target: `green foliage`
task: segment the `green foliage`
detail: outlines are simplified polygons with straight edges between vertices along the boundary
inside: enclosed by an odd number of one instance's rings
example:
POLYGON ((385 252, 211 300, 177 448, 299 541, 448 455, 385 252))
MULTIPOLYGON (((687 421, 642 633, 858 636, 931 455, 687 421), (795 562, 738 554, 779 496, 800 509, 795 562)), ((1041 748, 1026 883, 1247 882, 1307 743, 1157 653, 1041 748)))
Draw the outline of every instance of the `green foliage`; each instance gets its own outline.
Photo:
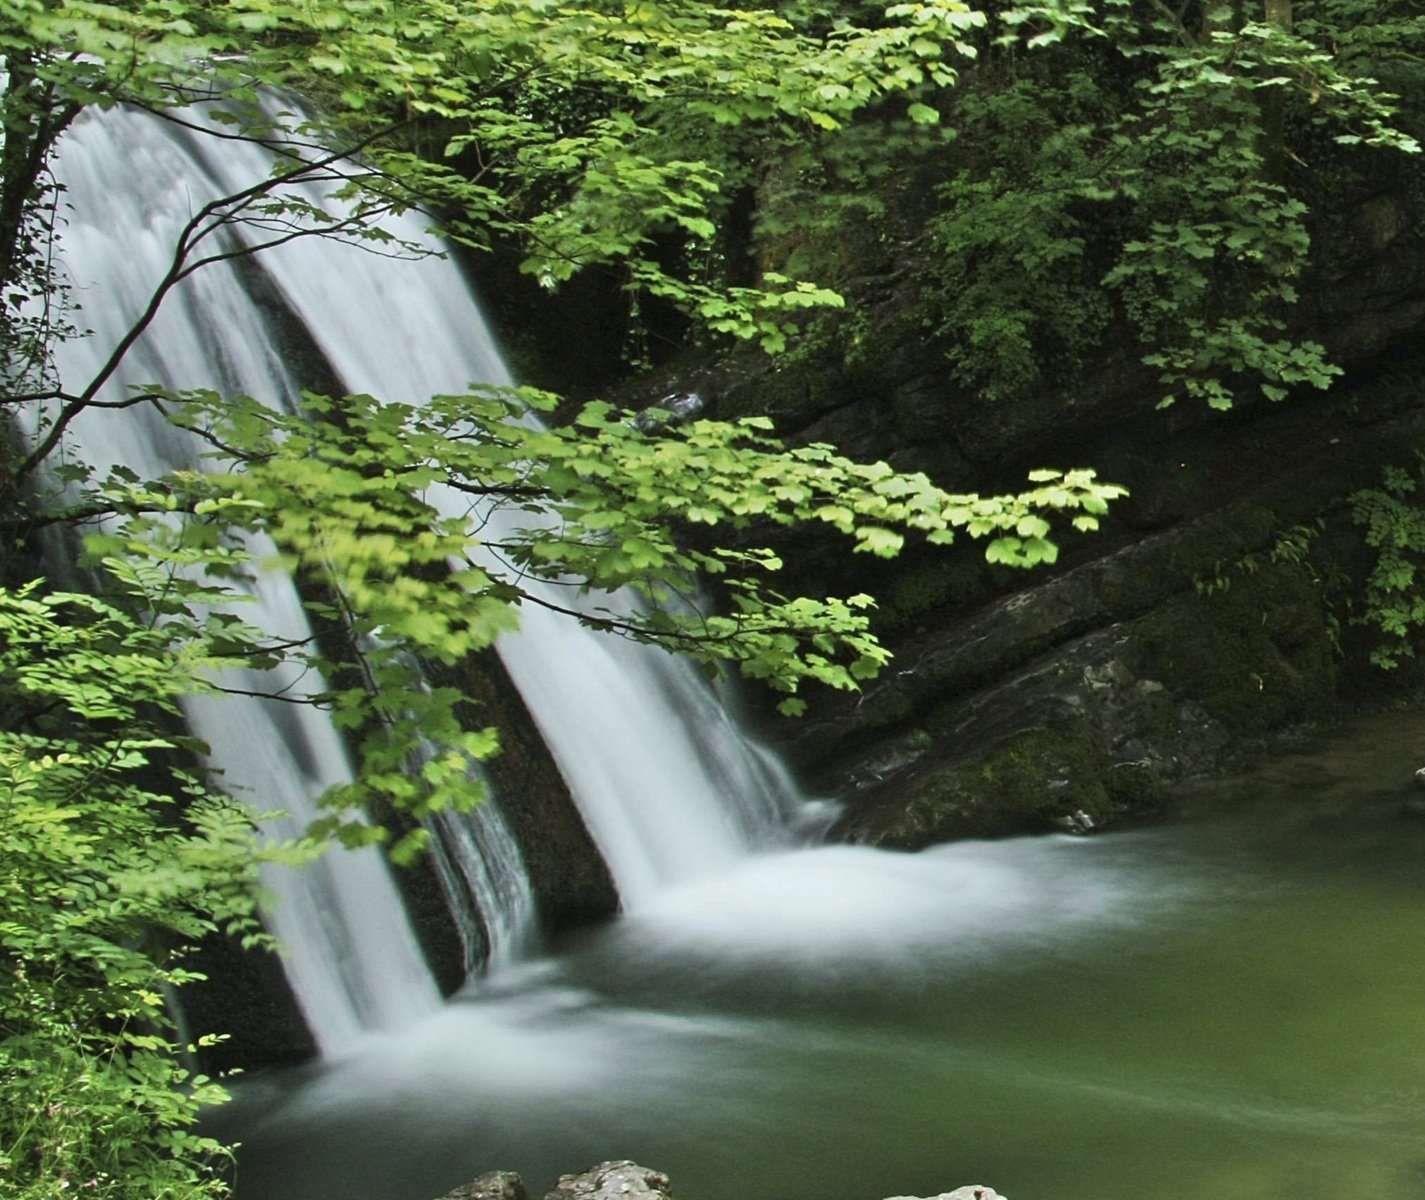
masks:
POLYGON ((1073 384, 1077 365, 1111 324, 1133 330, 1139 359, 1158 373, 1160 406, 1188 396, 1222 409, 1251 391, 1276 401, 1301 384, 1325 389, 1338 373, 1319 344, 1287 335, 1286 320, 1311 261, 1306 194, 1318 190, 1318 176, 1359 145, 1417 153, 1418 141, 1395 121, 1394 100, 1368 72, 1374 57, 1418 55, 1421 30, 1415 17, 1391 22, 1415 50, 1364 33, 1375 21, 1357 5, 1298 2, 1295 29, 1190 4, 1181 8, 1102 0, 1018 7, 989 32, 975 80, 951 109, 965 153, 939 192, 942 208, 930 221, 921 283, 929 324, 945 341, 957 378, 992 400, 1021 396, 1047 384, 1073 384), (1296 159, 1300 152, 1330 155, 1326 163, 1296 159))
POLYGON ((223 1099, 217 1085, 180 1067, 163 996, 194 977, 183 961, 192 944, 217 927, 253 934, 255 846, 247 814, 170 764, 183 747, 140 713, 176 714, 176 697, 197 687, 186 644, 89 596, 42 593, 38 584, 0 595, 0 824, 5 834, 0 891, 0 1194, 20 1200, 50 1200, 66 1192, 120 1200, 195 1199, 227 1194, 218 1174, 226 1152, 192 1128, 200 1105, 223 1099))
MULTIPOLYGON (((866 24, 817 18, 798 24, 775 12, 711 7, 689 2, 595 6, 503 0, 453 6, 440 0, 372 0, 357 7, 331 0, 113 3, 0 3, 0 49, 23 49, 23 62, 0 97, 13 172, 1 211, 26 207, 53 139, 82 107, 132 101, 162 111, 221 90, 226 103, 208 117, 245 136, 269 132, 258 108, 242 106, 261 88, 291 88, 321 97, 321 120, 307 131, 319 146, 361 151, 365 172, 344 166, 345 197, 360 210, 374 202, 440 211, 446 234, 479 247, 502 241, 523 247, 525 269, 551 287, 592 266, 618 263, 630 289, 673 302, 719 329, 778 345, 789 314, 822 296, 787 280, 717 295, 716 221, 743 179, 754 148, 804 143, 844 127, 859 110, 912 88, 953 83, 956 60, 973 51, 965 38, 985 19, 959 0, 925 0, 891 5, 866 24), (664 269, 672 243, 683 247, 682 263, 704 263, 704 277, 664 269)), ((934 110, 912 104, 911 120, 930 122, 934 110)))
POLYGON ((1364 612, 1355 622, 1375 628, 1379 641, 1371 653, 1371 662, 1384 669, 1394 668, 1402 659, 1415 657, 1415 635, 1425 623, 1425 510, 1416 498, 1425 472, 1425 456, 1417 455, 1413 468, 1391 466, 1384 469, 1381 487, 1358 491, 1350 497, 1354 521, 1364 528, 1365 543, 1376 551, 1376 561, 1367 580, 1364 612))
POLYGON ((928 258, 920 286, 934 333, 944 341, 957 380, 993 402, 1011 400, 1049 382, 1071 382, 1086 355, 1099 344, 1111 314, 1089 253, 1093 222, 1071 203, 1094 173, 1092 109, 1099 101, 1088 72, 1075 74, 1061 88, 1019 80, 962 98, 955 116, 974 153, 989 150, 996 160, 963 169, 936 190, 943 208, 926 224, 928 258))
POLYGON ((353 676, 358 682, 323 698, 343 723, 366 728, 360 781, 331 799, 338 808, 357 808, 375 795, 416 815, 470 800, 460 756, 482 757, 495 748, 488 734, 459 734, 450 693, 413 691, 412 655, 449 663, 486 646, 516 624, 522 603, 558 608, 584 623, 690 655, 712 669, 730 665, 793 697, 804 681, 848 689, 875 674, 888 656, 868 633, 869 598, 788 599, 772 586, 781 560, 738 536, 736 548, 705 537, 813 521, 845 534, 855 551, 893 557, 910 537, 947 545, 959 532, 987 540, 990 559, 1022 567, 1056 559, 1049 516, 1064 514, 1077 529, 1090 530, 1120 489, 1085 471, 1036 471, 1022 494, 987 497, 946 492, 922 476, 847 460, 820 443, 788 451, 755 419, 647 429, 604 404, 589 404, 570 426, 549 430, 527 420, 528 406, 547 407, 552 399, 532 391, 487 390, 413 406, 308 395, 302 413, 284 414, 247 400, 200 392, 167 396, 185 422, 225 449, 204 475, 178 475, 152 491, 116 481, 136 512, 114 533, 90 541, 135 599, 164 613, 170 628, 248 656, 265 654, 262 636, 229 617, 213 628, 211 579, 246 564, 234 528, 243 525, 270 535, 292 565, 318 570, 337 600, 318 612, 342 626, 342 644, 363 647, 359 671, 323 658, 316 648, 286 648, 332 677, 353 676), (436 739, 454 751, 450 778, 412 780, 404 769, 421 739, 436 739), (719 580, 731 604, 725 613, 698 612, 681 600, 695 574, 719 580), (196 553, 208 567, 207 582, 174 582, 145 563, 175 564, 196 553), (631 612, 599 598, 628 587, 641 594, 648 606, 631 612), (430 490, 440 487, 462 504, 437 506, 430 490))
MULTIPOLYGON (((940 123, 938 111, 914 99, 902 112, 887 106, 827 136, 792 146, 771 160, 757 183, 756 238, 763 257, 793 274, 805 274, 834 284, 869 270, 883 269, 880 259, 912 234, 916 207, 912 199, 919 174, 940 155, 946 154, 958 134, 955 128, 940 123), (923 110, 935 116, 933 121, 918 119, 923 110), (872 247, 859 244, 874 238, 872 247)), ((933 97, 933 89, 922 86, 908 95, 933 97)), ((829 318, 841 327, 848 317, 838 312, 829 318)))

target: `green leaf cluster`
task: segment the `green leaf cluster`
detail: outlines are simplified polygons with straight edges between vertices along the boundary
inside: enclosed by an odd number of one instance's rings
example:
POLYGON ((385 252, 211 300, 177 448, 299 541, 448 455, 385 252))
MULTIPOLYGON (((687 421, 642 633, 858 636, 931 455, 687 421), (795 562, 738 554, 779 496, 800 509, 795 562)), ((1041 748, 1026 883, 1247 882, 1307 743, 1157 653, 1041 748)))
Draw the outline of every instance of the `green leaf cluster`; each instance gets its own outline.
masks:
POLYGON ((201 686, 168 632, 89 596, 44 592, 38 583, 0 593, 0 826, 5 840, 0 865, 0 1194, 20 1200, 49 1200, 68 1193, 120 1200, 197 1199, 227 1194, 220 1173, 227 1151, 193 1129, 199 1106, 224 1098, 213 1081, 184 1069, 164 999, 195 977, 184 961, 197 942, 215 929, 256 937, 256 844, 248 815, 175 764, 188 758, 179 739, 165 731, 180 696, 201 686))
POLYGON ((1425 625, 1425 509, 1419 502, 1420 483, 1425 476, 1425 455, 1418 454, 1412 467, 1389 466, 1384 471, 1380 488, 1363 489, 1350 496, 1354 522, 1363 528, 1365 541, 1377 556, 1367 580, 1364 610, 1355 622, 1373 628, 1379 640, 1371 652, 1371 662, 1384 669, 1396 668, 1403 659, 1415 658, 1418 633, 1425 625))
POLYGON ((887 658, 870 633, 867 597, 814 600, 786 597, 774 587, 781 560, 751 538, 782 525, 821 523, 849 537, 852 551, 893 557, 910 538, 946 545, 959 533, 986 540, 992 560, 1023 566, 1055 561, 1050 518, 1062 513, 1078 529, 1092 529, 1120 489, 1085 471, 1035 473, 1021 493, 993 496, 949 493, 923 476, 848 460, 821 443, 788 450, 757 419, 650 426, 602 403, 590 404, 567 427, 545 428, 530 416, 549 399, 529 390, 484 389, 415 406, 311 395, 295 415, 206 392, 167 395, 183 422, 223 448, 206 474, 166 480, 168 515, 134 514, 97 549, 118 538, 130 564, 117 570, 131 597, 166 611, 170 630, 254 657, 268 653, 263 636, 227 616, 215 632, 207 583, 170 581, 165 573, 183 545, 220 568, 243 558, 235 530, 262 531, 278 545, 283 565, 315 574, 330 600, 316 607, 356 658, 334 661, 316 646, 284 648, 330 677, 353 680, 320 698, 344 725, 363 730, 361 781, 332 799, 352 810, 376 798, 416 815, 474 802, 461 762, 493 751, 492 738, 459 734, 452 692, 418 689, 414 657, 449 663, 488 646, 517 623, 522 604, 556 608, 585 624, 690 655, 712 670, 731 666, 790 695, 806 680, 846 689, 873 675, 887 658), (452 774, 440 780, 407 770, 421 738, 453 748, 452 774), (698 576, 718 580, 729 606, 720 613, 687 604, 698 576), (631 611, 610 594, 632 588, 647 605, 631 611))
MULTIPOLYGON (((984 16, 959 0, 891 4, 865 20, 672 2, 589 5, 572 1, 483 0, 463 5, 440 0, 146 0, 3 0, 0 4, 0 49, 8 69, 0 90, 4 153, 0 189, 0 307, 9 317, 12 349, 25 321, 30 353, 16 358, 42 373, 46 339, 60 331, 63 303, 33 304, 52 285, 43 248, 57 215, 44 163, 64 128, 87 107, 133 103, 227 136, 264 137, 286 150, 278 171, 296 170, 340 184, 326 208, 294 213, 291 200, 251 199, 244 206, 277 229, 296 216, 345 236, 380 237, 365 217, 384 207, 438 212, 444 233, 469 245, 517 247, 527 272, 552 287, 591 267, 616 267, 630 292, 674 302, 715 333, 757 337, 775 348, 795 324, 793 311, 834 297, 808 284, 708 291, 744 279, 724 258, 717 226, 770 149, 803 146, 848 126, 859 111, 920 88, 950 85, 984 16), (320 117, 275 119, 258 99, 263 91, 295 91, 316 99, 320 117), (319 159, 327 148, 352 156, 339 168, 319 159), (222 103, 179 110, 219 95, 222 103), (22 264, 41 264, 23 280, 22 264)), ((910 120, 932 123, 935 109, 912 102, 910 120)))
POLYGON ((1014 7, 988 30, 972 83, 945 105, 960 134, 927 234, 920 281, 927 323, 943 341, 956 376, 966 388, 992 399, 1021 398, 1047 386, 1074 386, 1084 359, 1110 328, 1132 330, 1138 359, 1156 372, 1160 406, 1188 397, 1221 409, 1252 393, 1277 401, 1297 386, 1326 389, 1338 374, 1321 344, 1289 334, 1286 320, 1312 263, 1310 200, 1329 192, 1322 178, 1344 172, 1359 147, 1415 154, 1420 144, 1398 112, 1399 102, 1371 73, 1386 59, 1401 63, 1419 55, 1420 18, 1393 15, 1388 22, 1402 42, 1367 33, 1377 18, 1360 4, 1297 0, 1294 25, 1245 8, 1191 3, 1179 6, 1098 0, 1014 7))

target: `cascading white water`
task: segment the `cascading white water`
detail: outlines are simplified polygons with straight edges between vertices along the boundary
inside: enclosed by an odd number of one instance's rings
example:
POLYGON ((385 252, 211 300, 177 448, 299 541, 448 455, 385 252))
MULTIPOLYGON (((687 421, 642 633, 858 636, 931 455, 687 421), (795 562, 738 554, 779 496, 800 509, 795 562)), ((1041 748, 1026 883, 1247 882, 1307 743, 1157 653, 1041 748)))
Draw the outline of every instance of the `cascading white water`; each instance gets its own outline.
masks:
MULTIPOLYGON (((555 756, 629 909, 647 909, 666 888, 721 871, 759 845, 771 844, 798 800, 778 764, 742 736, 709 685, 689 666, 662 652, 581 628, 568 618, 526 605, 520 631, 498 647, 555 756)), ((208 199, 249 186, 271 170, 268 153, 247 143, 211 140, 138 113, 87 115, 66 139, 60 164, 71 210, 63 252, 90 337, 65 346, 60 366, 71 387, 91 376, 143 306, 170 260, 176 231, 208 199)), ((399 261, 326 238, 308 237, 261 254, 260 275, 347 390, 412 403, 479 382, 508 384, 510 380, 459 269, 437 257, 399 261)), ((375 854, 335 853, 323 872, 284 873, 272 883, 282 896, 273 918, 295 987, 325 1050, 341 1049, 361 1029, 399 1024, 433 1008, 435 996, 392 886, 375 854)), ((253 267, 221 263, 203 268, 173 291, 152 328, 126 358, 114 384, 159 382, 168 387, 214 387, 290 403, 299 381, 276 348, 281 342, 249 285, 253 267)), ((235 699, 194 704, 191 717, 226 777, 260 808, 284 808, 299 826, 310 819, 312 797, 347 775, 340 739, 311 708, 235 699)), ((532 907, 513 841, 491 809, 474 825, 446 831, 454 850, 445 875, 500 912, 481 914, 494 953, 521 940, 532 907)), ((100 466, 123 461, 144 475, 196 462, 197 446, 141 409, 89 412, 71 431, 72 452, 100 466)), ((259 585, 260 622, 275 636, 305 636, 305 622, 290 582, 269 578, 259 585)), ((423 237, 418 220, 408 216, 394 227, 402 240, 423 237)), ((244 690, 272 690, 272 679, 236 682, 244 690)), ((451 512, 464 512, 466 501, 451 492, 451 512)))
MULTIPOLYGON (((665 888, 723 870, 757 845, 772 841, 797 800, 783 771, 739 732, 706 682, 690 664, 663 652, 592 632, 558 613, 527 604, 519 631, 500 640, 498 651, 532 713, 612 874, 625 908, 640 908, 665 888)), ((263 267, 348 390, 417 405, 432 395, 458 393, 473 381, 505 386, 513 382, 466 281, 455 266, 439 257, 399 262, 326 239, 305 239, 263 257, 263 267)), ((250 167, 226 157, 206 164, 226 191, 251 183, 250 167)), ((466 515, 469 500, 458 492, 433 489, 429 497, 449 517, 466 515)), ((489 515, 491 539, 532 517, 498 511, 489 515)), ((419 241, 422 229, 409 218, 395 230, 404 240, 419 241)), ((525 583, 568 606, 571 599, 552 584, 525 583)))
POLYGON ((531 947, 536 924, 535 897, 517 844, 499 809, 488 801, 467 815, 444 811, 431 817, 437 836, 431 845, 446 897, 461 934, 467 972, 498 967, 531 947))
MULTIPOLYGON (((193 142, 150 117, 117 112, 84 117, 65 138, 58 166, 69 207, 63 238, 63 261, 87 336, 60 346, 57 365, 62 383, 77 391, 93 377, 142 311, 171 261, 177 232, 201 204, 217 193, 193 142)), ((376 851, 331 851, 318 864, 302 869, 272 867, 264 880, 278 898, 268 922, 284 946, 288 976, 318 1043, 327 1054, 343 1052, 366 1030, 397 1027, 437 1007, 440 1000, 385 867, 376 851)), ((161 382, 174 388, 207 386, 290 402, 301 385, 274 348, 278 337, 232 263, 206 266, 171 293, 151 328, 129 352, 106 397, 123 398, 124 384, 161 382)), ((282 811, 289 816, 268 826, 275 837, 293 836, 318 815, 315 799, 351 776, 344 745, 326 716, 310 707, 233 696, 194 700, 185 706, 192 728, 211 748, 211 760, 227 786, 259 812, 282 811)), ((195 468, 207 447, 169 425, 146 405, 122 410, 89 410, 73 425, 63 450, 101 470, 120 463, 149 479, 176 468, 195 468)), ((305 639, 311 632, 290 579, 270 574, 256 582, 254 612, 243 612, 277 639, 305 639)), ((323 691, 323 682, 289 670, 270 673, 240 672, 223 679, 235 690, 300 695, 323 691)), ((231 167, 259 179, 271 169, 269 156, 254 147, 223 146, 231 167)), ((272 546, 254 542, 256 559, 272 557, 272 546)))
POLYGON ((778 843, 799 800, 781 765, 743 736, 712 689, 689 663, 648 647, 610 636, 592 636, 567 618, 549 610, 526 607, 518 634, 501 640, 499 651, 548 743, 611 870, 626 911, 652 907, 669 888, 722 873, 755 848, 778 843))

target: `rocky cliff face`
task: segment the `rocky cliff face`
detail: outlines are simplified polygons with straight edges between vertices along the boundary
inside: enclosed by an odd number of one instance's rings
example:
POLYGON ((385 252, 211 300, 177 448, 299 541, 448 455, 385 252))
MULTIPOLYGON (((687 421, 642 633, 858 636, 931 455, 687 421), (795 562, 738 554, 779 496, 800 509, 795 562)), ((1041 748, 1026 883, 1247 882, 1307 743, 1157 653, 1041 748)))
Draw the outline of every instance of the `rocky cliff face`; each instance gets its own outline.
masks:
POLYGON ((676 388, 698 388, 718 418, 769 413, 789 441, 831 441, 846 453, 925 472, 944 487, 982 491, 1014 488, 1036 467, 1090 466, 1131 490, 1096 535, 1064 535, 1060 565, 1023 574, 987 565, 974 545, 911 550, 893 563, 857 560, 824 538, 794 535, 778 545, 791 565, 786 590, 823 594, 866 590, 879 598, 879 631, 897 655, 887 672, 856 698, 821 697, 801 723, 775 723, 772 730, 815 789, 848 803, 837 834, 849 840, 909 848, 948 838, 1055 829, 1086 831, 1158 806, 1173 782, 1215 770, 1287 725, 1327 716, 1368 681, 1362 637, 1351 625, 1368 559, 1345 502, 1354 490, 1378 485, 1384 464, 1409 461, 1425 430, 1415 395, 1423 360, 1415 337, 1425 313, 1425 249, 1419 200, 1396 193, 1373 195, 1340 217, 1346 235, 1327 252, 1297 315, 1299 331, 1322 341, 1346 374, 1327 396, 1310 390, 1273 405, 1261 400, 1224 413, 1201 407, 1154 411, 1150 376, 1112 346, 1105 348, 1080 387, 989 404, 949 383, 944 353, 913 319, 906 264, 888 260, 859 281, 861 309, 820 329, 816 348, 776 360, 746 353, 724 363, 664 372, 630 393, 634 401, 676 388))

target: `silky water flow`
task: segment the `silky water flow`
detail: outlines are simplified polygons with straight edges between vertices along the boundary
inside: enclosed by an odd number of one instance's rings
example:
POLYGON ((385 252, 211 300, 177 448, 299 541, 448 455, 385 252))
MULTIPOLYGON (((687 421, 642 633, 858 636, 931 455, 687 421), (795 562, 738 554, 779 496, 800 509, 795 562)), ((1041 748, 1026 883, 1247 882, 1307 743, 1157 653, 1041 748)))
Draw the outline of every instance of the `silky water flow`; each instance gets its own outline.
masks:
MULTIPOLYGON (((800 804, 780 764, 741 734, 712 688, 689 665, 658 651, 590 631, 569 618, 527 605, 519 629, 497 647, 564 774, 628 910, 636 910, 663 888, 709 875, 782 836, 786 816, 800 804)), ((128 352, 104 396, 119 399, 129 386, 206 387, 290 406, 305 382, 293 358, 316 359, 344 390, 414 403, 476 383, 511 383, 477 305, 457 266, 439 256, 397 257, 311 235, 254 256, 207 264, 171 291, 151 326, 128 352)), ((260 145, 215 138, 140 113, 87 114, 65 138, 58 166, 68 205, 62 257, 86 336, 61 346, 58 370, 69 391, 82 389, 144 310, 170 264, 179 232, 201 205, 268 177, 272 155, 260 145)), ((272 869, 266 882, 279 897, 271 916, 295 991, 324 1052, 337 1053, 365 1030, 398 1028, 430 1013, 438 1003, 396 893, 376 853, 331 851, 316 869, 272 869)), ((190 702, 187 714, 227 784, 256 808, 288 813, 273 832, 294 833, 316 816, 315 797, 350 774, 345 750, 324 714, 310 707, 230 696, 190 702)), ((467 818, 439 817, 437 867, 462 923, 480 922, 494 960, 511 958, 532 941, 533 901, 516 842, 492 803, 467 818)), ((85 412, 66 437, 64 451, 100 470, 122 463, 144 477, 198 465, 207 445, 165 422, 153 406, 85 412)), ((311 633, 290 579, 270 573, 255 583, 256 623, 276 638, 300 640, 311 633)), ((317 693, 323 683, 279 673, 226 681, 235 691, 317 693)), ((399 241, 431 245, 417 216, 385 222, 399 241)), ((467 499, 450 488, 435 494, 447 515, 466 515, 467 499)), ((479 515, 488 530, 532 519, 496 511, 479 515)), ((263 235, 237 223, 224 234, 238 242, 263 235)), ((324 203, 319 184, 294 189, 307 203, 324 203)), ((271 546, 257 544, 256 558, 272 557, 271 546)), ((558 583, 539 585, 554 599, 558 583)))

